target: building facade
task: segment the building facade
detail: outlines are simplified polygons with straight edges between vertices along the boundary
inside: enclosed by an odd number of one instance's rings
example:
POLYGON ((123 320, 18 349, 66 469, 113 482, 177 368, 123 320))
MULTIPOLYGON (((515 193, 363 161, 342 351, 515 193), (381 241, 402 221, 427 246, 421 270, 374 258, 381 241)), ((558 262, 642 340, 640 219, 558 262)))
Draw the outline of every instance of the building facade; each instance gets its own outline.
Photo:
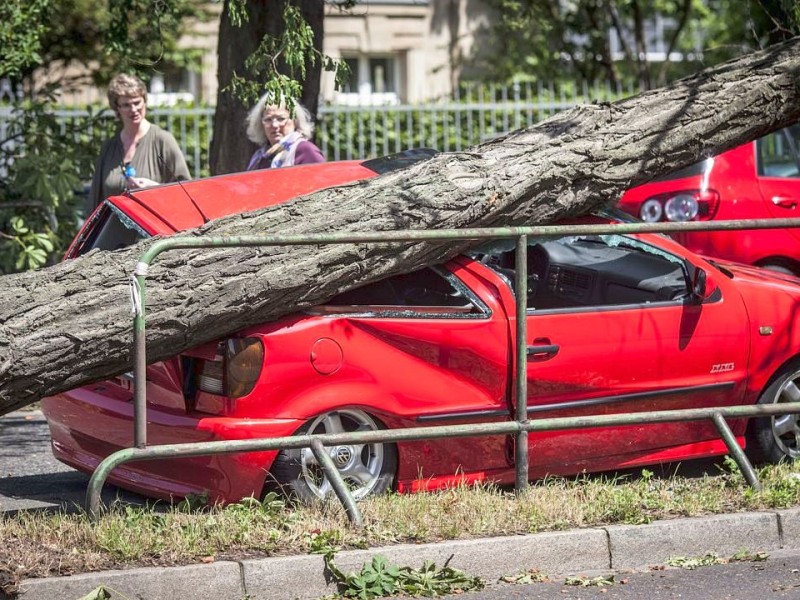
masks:
POLYGON ((490 13, 480 0, 365 0, 349 11, 341 11, 329 4, 326 9, 324 51, 328 56, 346 61, 352 74, 350 82, 343 90, 335 91, 331 74, 323 75, 322 102, 337 104, 380 104, 415 103, 449 96, 459 80, 466 61, 478 47, 482 33, 490 22, 490 13))
MULTIPOLYGON (((333 58, 344 60, 350 68, 353 77, 344 90, 335 90, 333 73, 322 73, 321 104, 391 104, 426 101, 449 95, 475 45, 476 36, 489 21, 487 9, 480 0, 361 0, 353 9, 341 10, 327 3, 324 25, 324 53, 333 58)), ((154 74, 149 83, 151 105, 170 105, 182 100, 214 104, 217 96, 217 56, 219 17, 203 22, 196 22, 179 42, 180 47, 197 51, 198 63, 194 68, 166 69, 154 74)), ((105 103, 105 92, 94 87, 63 91, 62 101, 64 105, 105 103)), ((222 7, 214 2, 209 9, 218 14, 222 7)))

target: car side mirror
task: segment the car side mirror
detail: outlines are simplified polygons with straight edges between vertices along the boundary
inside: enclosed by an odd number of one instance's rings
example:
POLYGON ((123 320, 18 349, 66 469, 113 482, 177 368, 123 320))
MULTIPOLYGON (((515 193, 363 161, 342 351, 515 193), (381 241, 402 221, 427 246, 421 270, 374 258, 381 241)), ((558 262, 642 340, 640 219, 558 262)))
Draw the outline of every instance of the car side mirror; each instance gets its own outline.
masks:
POLYGON ((707 275, 704 269, 696 267, 692 275, 691 288, 692 296, 697 300, 701 301, 707 297, 707 275))

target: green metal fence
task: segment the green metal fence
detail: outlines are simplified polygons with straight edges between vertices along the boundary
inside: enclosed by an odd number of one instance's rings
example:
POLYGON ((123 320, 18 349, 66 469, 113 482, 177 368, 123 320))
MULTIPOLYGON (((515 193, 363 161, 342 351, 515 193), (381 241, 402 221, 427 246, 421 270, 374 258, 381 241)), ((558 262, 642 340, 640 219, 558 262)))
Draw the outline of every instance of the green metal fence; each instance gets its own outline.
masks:
POLYGON ((527 237, 535 236, 590 235, 659 232, 758 229, 800 227, 800 219, 670 223, 619 223, 611 225, 581 225, 462 229, 362 233, 285 235, 208 238, 173 237, 158 241, 148 249, 137 264, 131 278, 134 303, 134 447, 117 451, 102 461, 93 474, 87 490, 87 507, 95 517, 101 511, 100 498, 103 486, 112 469, 126 462, 203 455, 295 448, 310 448, 319 462, 352 523, 358 527, 363 521, 351 494, 324 447, 336 445, 495 435, 515 435, 515 465, 516 491, 522 491, 528 486, 528 451, 527 436, 528 432, 711 419, 751 487, 761 488, 756 473, 727 424, 728 418, 760 417, 800 413, 800 402, 768 406, 738 406, 529 420, 527 405, 526 346, 527 323, 525 318, 516 319, 517 344, 515 349, 514 382, 516 401, 515 419, 509 422, 400 429, 230 441, 147 446, 146 391, 146 278, 149 265, 163 252, 190 248, 369 243, 381 244, 402 241, 456 241, 507 238, 515 240, 519 259, 515 279, 517 315, 525 315, 527 303, 527 237))

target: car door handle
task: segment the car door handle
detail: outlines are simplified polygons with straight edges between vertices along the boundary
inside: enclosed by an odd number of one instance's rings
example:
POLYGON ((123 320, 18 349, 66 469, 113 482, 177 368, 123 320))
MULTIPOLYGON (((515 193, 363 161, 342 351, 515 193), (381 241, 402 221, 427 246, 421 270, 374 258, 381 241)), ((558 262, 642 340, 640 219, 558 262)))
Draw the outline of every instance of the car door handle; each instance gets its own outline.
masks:
POLYGON ((539 345, 528 345, 526 351, 528 360, 539 361, 549 360, 555 356, 560 351, 560 346, 552 344, 543 344, 539 345))
POLYGON ((797 201, 792 197, 776 196, 772 196, 772 203, 777 206, 785 208, 795 209, 797 205, 797 201))

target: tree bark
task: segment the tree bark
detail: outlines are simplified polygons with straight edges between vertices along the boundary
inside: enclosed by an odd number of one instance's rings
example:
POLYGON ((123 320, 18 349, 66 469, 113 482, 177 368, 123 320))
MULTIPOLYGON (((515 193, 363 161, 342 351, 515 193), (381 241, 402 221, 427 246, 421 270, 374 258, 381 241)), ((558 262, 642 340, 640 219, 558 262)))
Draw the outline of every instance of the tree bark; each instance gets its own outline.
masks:
MULTIPOLYGON (((298 5, 304 18, 314 33, 314 47, 318 55, 322 55, 324 34, 324 2, 320 0, 300 0, 298 5)), ((307 66, 306 78, 302 83, 302 96, 299 101, 308 109, 312 116, 316 116, 318 112, 322 67, 322 61, 318 59, 312 64, 307 66)))
MULTIPOLYGON (((282 33, 284 2, 260 0, 248 3, 249 20, 240 27, 231 24, 227 1, 221 15, 218 42, 218 81, 219 87, 210 154, 210 166, 212 175, 243 171, 257 146, 247 139, 245 120, 251 106, 246 106, 226 89, 231 82, 234 73, 245 77, 247 70, 244 62, 258 47, 265 34, 277 37, 282 33)), ((314 44, 318 52, 322 50, 324 7, 323 0, 302 0, 299 5, 302 14, 314 32, 314 44)), ((316 116, 320 87, 321 61, 317 61, 307 69, 301 101, 312 114, 316 116)), ((284 73, 286 65, 279 65, 279 69, 284 73)))
MULTIPOLYGON (((659 89, 618 103, 585 105, 465 152, 448 153, 368 181, 327 189, 285 204, 208 223, 191 235, 220 235, 451 228, 546 223, 615 201, 623 190, 785 126, 800 118, 800 37, 659 89)), ((152 361, 323 301, 333 295, 366 282, 444 260, 464 251, 467 241, 452 245, 437 243, 378 245, 342 245, 176 251, 164 253, 152 266, 147 279, 148 358, 152 361)), ((149 241, 120 251, 92 253, 40 271, 0 277, 0 414, 40 398, 130 370, 132 330, 128 277, 149 241)))

